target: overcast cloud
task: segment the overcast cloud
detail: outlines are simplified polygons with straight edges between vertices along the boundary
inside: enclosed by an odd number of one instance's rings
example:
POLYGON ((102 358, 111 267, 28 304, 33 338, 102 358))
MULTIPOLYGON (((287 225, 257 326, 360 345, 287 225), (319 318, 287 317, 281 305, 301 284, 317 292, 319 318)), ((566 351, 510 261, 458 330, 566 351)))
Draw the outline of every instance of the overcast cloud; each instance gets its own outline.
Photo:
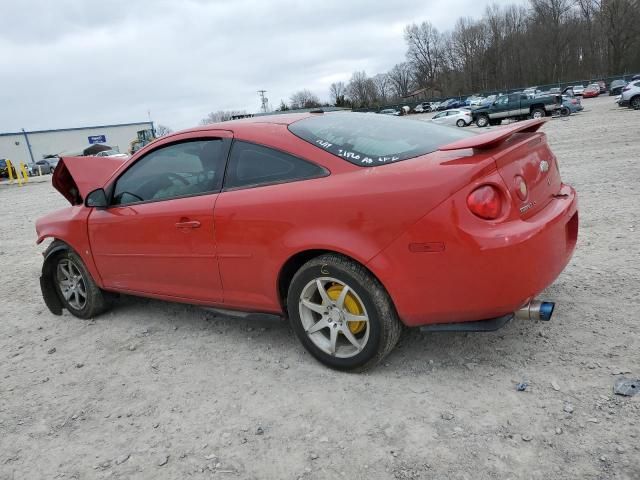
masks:
POLYGON ((326 101, 330 84, 335 81, 348 81, 353 70, 364 70, 370 75, 386 71, 405 58, 403 28, 407 23, 429 20, 441 30, 451 29, 459 16, 479 17, 490 2, 483 0, 418 0, 368 1, 364 0, 274 1, 241 0, 235 1, 90 0, 0 1, 0 132, 106 124, 147 120, 149 110, 154 121, 178 129, 194 126, 212 110, 243 109, 252 112, 259 110, 258 89, 265 89, 273 108, 297 90, 307 88, 326 101))

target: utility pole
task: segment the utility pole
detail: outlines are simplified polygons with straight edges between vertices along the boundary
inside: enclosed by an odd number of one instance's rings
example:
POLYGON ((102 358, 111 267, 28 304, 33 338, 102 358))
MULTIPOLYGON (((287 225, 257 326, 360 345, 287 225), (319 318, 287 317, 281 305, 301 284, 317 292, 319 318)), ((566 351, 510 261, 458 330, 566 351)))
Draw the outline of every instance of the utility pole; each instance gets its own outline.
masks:
POLYGON ((28 149, 29 155, 30 155, 31 163, 35 163, 31 147, 27 133, 23 127, 22 130, 28 149))
POLYGON ((258 93, 260 97, 261 101, 261 109, 263 113, 267 113, 268 107, 268 99, 269 98, 265 97, 266 90, 258 90, 258 93))

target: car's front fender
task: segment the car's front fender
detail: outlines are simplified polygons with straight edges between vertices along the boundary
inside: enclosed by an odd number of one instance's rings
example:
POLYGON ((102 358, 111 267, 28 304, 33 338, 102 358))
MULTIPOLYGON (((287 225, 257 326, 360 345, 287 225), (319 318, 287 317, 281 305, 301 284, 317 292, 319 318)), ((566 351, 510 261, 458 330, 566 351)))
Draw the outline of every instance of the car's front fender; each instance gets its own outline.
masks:
POLYGON ((36 222, 37 241, 38 245, 48 238, 62 241, 78 254, 84 263, 95 282, 102 288, 102 280, 93 260, 88 236, 87 223, 90 210, 81 205, 77 205, 52 212, 43 217, 39 218, 36 222))

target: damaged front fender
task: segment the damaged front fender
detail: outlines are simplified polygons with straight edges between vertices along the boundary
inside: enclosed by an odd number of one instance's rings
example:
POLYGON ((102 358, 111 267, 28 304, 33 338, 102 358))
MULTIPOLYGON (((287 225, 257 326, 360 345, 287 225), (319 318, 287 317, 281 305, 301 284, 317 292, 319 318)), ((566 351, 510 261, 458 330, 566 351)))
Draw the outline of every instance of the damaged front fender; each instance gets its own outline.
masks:
POLYGON ((40 280, 40 286, 44 302, 51 312, 56 315, 62 315, 63 305, 59 296, 58 290, 55 285, 56 265, 56 257, 62 252, 70 250, 69 246, 63 242, 55 241, 43 252, 44 260, 40 280))

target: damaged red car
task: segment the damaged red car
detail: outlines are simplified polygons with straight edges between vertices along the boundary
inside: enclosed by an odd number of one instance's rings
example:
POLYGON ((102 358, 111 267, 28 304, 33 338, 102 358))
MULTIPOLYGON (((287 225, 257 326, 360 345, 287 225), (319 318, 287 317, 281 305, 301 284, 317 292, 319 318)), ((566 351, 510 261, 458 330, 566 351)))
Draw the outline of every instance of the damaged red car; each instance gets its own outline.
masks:
POLYGON ((316 113, 264 116, 201 127, 162 137, 127 159, 62 158, 53 177, 53 184, 72 205, 36 221, 38 240, 54 239, 46 251, 40 284, 45 302, 54 315, 66 310, 80 318, 92 318, 109 308, 117 292, 231 310, 287 316, 306 350, 325 365, 342 370, 361 370, 376 364, 394 347, 404 326, 429 330, 495 330, 517 315, 549 320, 554 303, 536 301, 537 295, 557 278, 572 257, 578 233, 577 197, 573 188, 562 183, 557 160, 539 129, 545 120, 525 121, 480 134, 401 118, 361 113, 316 113))

